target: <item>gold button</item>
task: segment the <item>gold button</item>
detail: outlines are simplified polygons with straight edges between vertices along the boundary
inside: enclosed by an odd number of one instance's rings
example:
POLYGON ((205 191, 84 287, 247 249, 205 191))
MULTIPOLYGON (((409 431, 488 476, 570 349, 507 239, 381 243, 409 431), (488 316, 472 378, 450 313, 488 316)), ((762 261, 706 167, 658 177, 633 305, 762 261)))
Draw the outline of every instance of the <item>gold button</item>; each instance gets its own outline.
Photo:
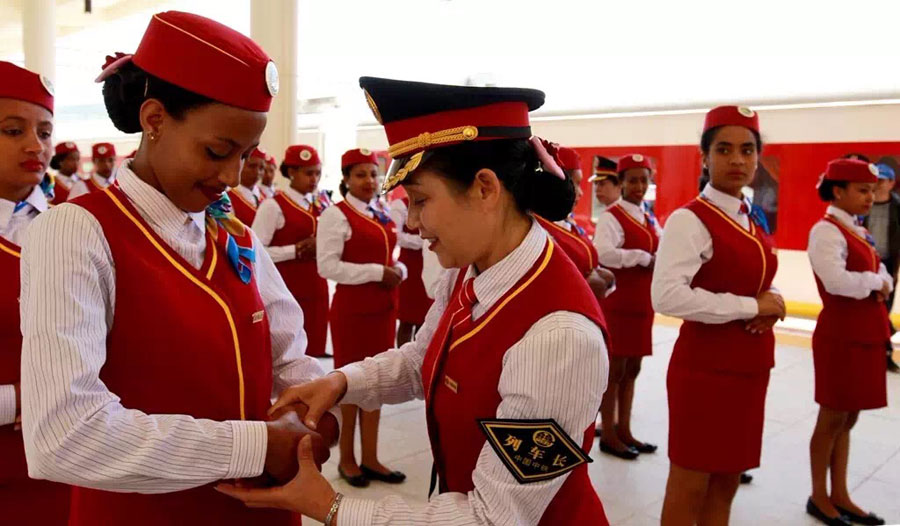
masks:
POLYGON ((478 129, 473 126, 468 126, 463 129, 462 133, 465 140, 474 140, 478 135, 478 129))

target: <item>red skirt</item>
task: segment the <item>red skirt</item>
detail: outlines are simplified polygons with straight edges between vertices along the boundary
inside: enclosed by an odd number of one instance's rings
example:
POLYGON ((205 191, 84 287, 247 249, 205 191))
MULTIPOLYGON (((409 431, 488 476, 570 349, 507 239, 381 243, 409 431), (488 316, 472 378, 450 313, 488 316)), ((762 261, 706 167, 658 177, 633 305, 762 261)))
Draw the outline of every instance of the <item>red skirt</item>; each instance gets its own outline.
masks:
POLYGON ((672 463, 683 468, 709 473, 737 473, 760 466, 766 393, 770 375, 769 371, 758 373, 729 373, 698 370, 669 366, 667 382, 669 413, 669 458, 672 463))
POLYGON ((394 347, 396 332, 397 310, 393 308, 385 311, 370 313, 359 313, 350 302, 351 298, 345 298, 339 290, 334 297, 330 314, 330 323, 333 349, 334 353, 334 367, 338 368, 376 355, 394 347))
POLYGON ((21 432, 13 430, 13 425, 0 427, 0 493, 0 524, 25 525, 30 524, 56 526, 64 526, 68 523, 71 491, 70 486, 47 481, 30 479, 27 474, 27 470, 21 432))
POLYGON ((313 298, 296 298, 303 312, 304 318, 304 329, 306 333, 308 342, 306 354, 315 357, 322 357, 326 355, 326 345, 329 309, 327 290, 325 296, 313 298))
POLYGON ((848 342, 842 342, 833 338, 819 337, 814 334, 812 344, 815 375, 815 401, 823 407, 840 411, 854 411, 886 407, 887 401, 885 345, 881 344, 863 344, 848 342))
POLYGON ((609 357, 639 357, 652 355, 652 331, 654 319, 653 313, 619 313, 609 310, 603 310, 610 338, 609 357))
POLYGON ((398 320, 418 326, 423 325, 427 313, 434 301, 427 296, 422 277, 423 267, 423 258, 422 251, 402 248, 398 259, 407 267, 408 277, 399 285, 399 303, 398 320))

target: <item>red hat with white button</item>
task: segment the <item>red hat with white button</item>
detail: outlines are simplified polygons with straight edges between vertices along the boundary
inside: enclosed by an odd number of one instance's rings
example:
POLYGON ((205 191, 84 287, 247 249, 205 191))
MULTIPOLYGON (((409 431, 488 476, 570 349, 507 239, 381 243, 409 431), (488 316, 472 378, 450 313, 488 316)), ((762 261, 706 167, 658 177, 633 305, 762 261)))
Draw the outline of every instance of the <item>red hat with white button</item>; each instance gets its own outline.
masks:
POLYGON ((878 168, 873 164, 864 161, 853 159, 841 159, 829 161, 823 180, 868 183, 875 183, 878 179, 878 168))
POLYGON ((267 112, 279 86, 277 67, 268 55, 250 38, 222 24, 198 15, 176 11, 166 11, 153 16, 134 55, 118 54, 108 57, 102 73, 97 79, 99 83, 130 61, 147 73, 189 91, 228 105, 252 111, 267 112))
POLYGON ((265 151, 257 147, 251 152, 250 157, 257 158, 261 159, 265 161, 267 159, 268 155, 265 151))
POLYGON ((92 158, 99 159, 116 158, 116 151, 114 145, 110 143, 97 143, 92 146, 92 158))
POLYGON ((342 156, 341 161, 341 165, 342 169, 357 164, 361 164, 370 163, 377 164, 377 157, 374 152, 364 148, 362 149, 354 149, 346 151, 342 156))
POLYGON ((308 145, 292 145, 286 149, 283 162, 284 165, 290 167, 308 167, 322 164, 315 148, 308 145))
POLYGON ((579 153, 574 149, 566 147, 559 147, 557 154, 557 159, 561 168, 564 170, 576 170, 581 168, 581 158, 579 153))
POLYGON ((69 141, 65 142, 59 143, 55 146, 55 155, 59 155, 66 154, 72 152, 80 152, 77 146, 74 142, 69 141))
POLYGON ((52 114, 54 110, 54 92, 52 83, 43 76, 6 61, 0 61, 0 98, 9 98, 32 103, 44 107, 52 114))
POLYGON ((646 168, 652 173, 653 169, 650 159, 641 154, 630 154, 622 157, 618 160, 616 173, 621 174, 629 169, 640 168, 646 168))
POLYGON ((746 107, 729 105, 714 108, 706 114, 703 133, 710 129, 728 125, 739 126, 747 128, 759 134, 759 121, 758 114, 753 110, 746 107))
POLYGON ((270 165, 277 167, 277 163, 276 158, 272 155, 267 155, 265 159, 265 162, 270 165))

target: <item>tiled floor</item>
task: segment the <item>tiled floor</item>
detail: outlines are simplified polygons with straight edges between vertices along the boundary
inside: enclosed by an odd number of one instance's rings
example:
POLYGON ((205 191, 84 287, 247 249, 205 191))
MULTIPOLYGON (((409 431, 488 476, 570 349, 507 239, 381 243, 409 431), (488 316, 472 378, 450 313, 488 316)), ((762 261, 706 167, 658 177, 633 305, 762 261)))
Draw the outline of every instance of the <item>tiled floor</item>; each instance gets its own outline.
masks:
MULTIPOLYGON (((815 421, 817 406, 813 400, 813 374, 811 352, 802 339, 794 337, 790 342, 798 346, 779 344, 768 394, 762 466, 753 472, 753 484, 741 487, 734 503, 732 525, 813 525, 818 523, 806 516, 804 506, 809 493, 808 440, 815 421)), ((659 451, 630 463, 598 453, 595 445, 590 473, 612 524, 632 526, 658 525, 668 468, 666 451, 667 417, 665 377, 668 360, 678 331, 673 327, 659 324, 654 328, 655 354, 646 360, 638 383, 633 427, 640 438, 659 444, 659 451)), ((888 375, 889 408, 864 412, 852 434, 850 481, 855 501, 895 523, 900 523, 900 375, 888 375)), ((384 408, 380 439, 382 461, 390 467, 403 471, 409 476, 406 483, 396 486, 374 483, 368 488, 360 490, 347 486, 337 475, 337 450, 323 471, 339 491, 355 496, 376 499, 396 492, 412 503, 425 503, 431 467, 431 457, 426 433, 423 403, 417 401, 384 408)))

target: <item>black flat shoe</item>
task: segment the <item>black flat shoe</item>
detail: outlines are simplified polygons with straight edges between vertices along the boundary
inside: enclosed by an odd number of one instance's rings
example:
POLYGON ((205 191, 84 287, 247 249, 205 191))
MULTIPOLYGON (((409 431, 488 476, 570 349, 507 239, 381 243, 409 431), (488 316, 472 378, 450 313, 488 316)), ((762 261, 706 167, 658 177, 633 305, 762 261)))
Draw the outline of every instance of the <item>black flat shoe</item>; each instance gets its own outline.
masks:
POLYGON ((595 437, 601 437, 602 435, 602 429, 599 427, 595 427, 595 437))
POLYGON ((836 517, 829 517, 816 506, 810 497, 807 502, 806 509, 807 513, 827 526, 853 526, 843 514, 836 517))
POLYGON ((403 473, 398 471, 393 471, 387 474, 380 473, 365 466, 361 466, 360 468, 364 476, 368 479, 383 482, 390 484, 398 484, 404 482, 407 476, 403 473))
POLYGON ((896 373, 900 372, 900 365, 899 367, 897 363, 895 363, 890 355, 888 355, 887 360, 887 369, 889 372, 896 373))
POLYGON ((643 443, 640 445, 634 445, 628 446, 636 450, 640 453, 655 453, 659 447, 657 445, 649 443, 643 443))
POLYGON ((745 472, 740 474, 740 484, 747 484, 751 483, 753 479, 753 475, 745 472))
POLYGON ((885 520, 871 512, 864 516, 856 514, 840 506, 835 505, 835 508, 843 515, 852 522, 863 525, 877 526, 886 524, 885 520))
POLYGON ((640 455, 639 451, 632 447, 628 446, 623 450, 618 450, 608 445, 604 441, 599 441, 599 448, 601 452, 626 460, 634 460, 640 455))
POLYGON ((365 468, 361 468, 362 474, 355 476, 349 476, 344 472, 342 468, 338 467, 338 470, 340 477, 353 487, 362 488, 368 487, 370 483, 369 479, 365 476, 365 468))

